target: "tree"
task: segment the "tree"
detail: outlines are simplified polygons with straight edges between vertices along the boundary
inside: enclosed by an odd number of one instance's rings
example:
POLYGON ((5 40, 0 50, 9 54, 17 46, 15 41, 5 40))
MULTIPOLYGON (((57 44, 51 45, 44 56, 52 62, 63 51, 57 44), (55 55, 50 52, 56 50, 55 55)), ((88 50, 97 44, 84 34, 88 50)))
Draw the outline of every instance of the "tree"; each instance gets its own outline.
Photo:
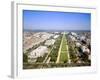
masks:
POLYGON ((28 58, 27 54, 23 54, 23 62, 27 63, 28 62, 28 58))
POLYGON ((43 61, 43 57, 38 57, 36 62, 42 62, 43 61))

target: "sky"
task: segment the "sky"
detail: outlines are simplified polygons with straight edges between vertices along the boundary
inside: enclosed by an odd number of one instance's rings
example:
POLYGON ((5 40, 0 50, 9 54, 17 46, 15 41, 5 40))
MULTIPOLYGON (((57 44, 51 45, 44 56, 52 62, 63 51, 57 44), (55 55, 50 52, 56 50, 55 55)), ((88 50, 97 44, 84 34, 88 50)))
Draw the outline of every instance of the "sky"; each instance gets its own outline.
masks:
POLYGON ((89 13, 83 13, 67 12, 58 12, 48 11, 44 11, 28 10, 23 10, 23 22, 24 30, 28 30, 26 29, 31 30, 90 30, 91 26, 91 14, 89 13))

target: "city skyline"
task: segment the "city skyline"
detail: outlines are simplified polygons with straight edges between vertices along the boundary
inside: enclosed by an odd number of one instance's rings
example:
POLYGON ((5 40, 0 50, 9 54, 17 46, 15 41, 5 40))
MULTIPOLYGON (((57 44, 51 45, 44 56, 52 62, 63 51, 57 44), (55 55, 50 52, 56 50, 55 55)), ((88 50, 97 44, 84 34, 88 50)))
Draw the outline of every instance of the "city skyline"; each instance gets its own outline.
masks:
POLYGON ((83 13, 67 12, 59 12, 47 11, 43 11, 27 10, 23 10, 23 22, 24 30, 28 30, 26 29, 31 30, 90 30, 91 26, 91 14, 89 13, 83 13))

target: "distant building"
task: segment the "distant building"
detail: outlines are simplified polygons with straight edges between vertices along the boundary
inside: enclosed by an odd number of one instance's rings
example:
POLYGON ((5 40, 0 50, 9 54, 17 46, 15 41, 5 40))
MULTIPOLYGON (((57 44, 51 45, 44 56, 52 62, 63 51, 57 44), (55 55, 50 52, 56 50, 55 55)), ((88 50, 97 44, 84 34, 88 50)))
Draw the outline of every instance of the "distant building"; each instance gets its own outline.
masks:
POLYGON ((76 47, 81 47, 81 44, 78 42, 76 42, 76 47))
POLYGON ((52 33, 44 32, 30 32, 28 33, 24 33, 25 37, 24 35, 24 44, 23 49, 24 47, 24 52, 26 52, 26 51, 34 46, 44 42, 46 40, 53 36, 53 34, 52 33), (28 36, 27 37, 27 35, 28 35, 28 36))
POLYGON ((71 35, 75 37, 77 37, 77 34, 75 32, 71 32, 71 35))
POLYGON ((81 36, 80 38, 81 42, 83 40, 85 40, 85 36, 81 36))
POLYGON ((51 40, 46 40, 45 45, 48 46, 52 45, 56 42, 55 41, 54 39, 49 39, 51 40))
POLYGON ((29 53, 28 58, 32 60, 33 59, 35 59, 42 56, 46 53, 48 53, 48 48, 45 46, 40 46, 34 50, 33 51, 29 53))
POLYGON ((69 38, 73 41, 77 41, 75 37, 71 35, 69 35, 69 38))
POLYGON ((87 55, 90 54, 90 50, 85 46, 82 46, 82 51, 87 53, 87 55))
POLYGON ((59 35, 55 35, 54 38, 55 39, 59 37, 59 35))

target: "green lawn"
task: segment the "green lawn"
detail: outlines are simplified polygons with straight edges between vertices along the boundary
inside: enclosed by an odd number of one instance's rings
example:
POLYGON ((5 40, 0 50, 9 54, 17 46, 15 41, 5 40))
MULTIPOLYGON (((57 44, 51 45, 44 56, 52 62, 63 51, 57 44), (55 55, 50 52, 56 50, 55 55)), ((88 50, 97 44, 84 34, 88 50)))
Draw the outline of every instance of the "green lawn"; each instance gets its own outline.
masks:
POLYGON ((61 51, 60 62, 62 63, 66 63, 68 60, 67 56, 66 51, 61 51))
POLYGON ((67 47, 67 42, 65 41, 67 41, 64 33, 63 38, 61 50, 60 59, 61 64, 62 63, 66 63, 68 60, 67 50, 66 45, 67 47))

